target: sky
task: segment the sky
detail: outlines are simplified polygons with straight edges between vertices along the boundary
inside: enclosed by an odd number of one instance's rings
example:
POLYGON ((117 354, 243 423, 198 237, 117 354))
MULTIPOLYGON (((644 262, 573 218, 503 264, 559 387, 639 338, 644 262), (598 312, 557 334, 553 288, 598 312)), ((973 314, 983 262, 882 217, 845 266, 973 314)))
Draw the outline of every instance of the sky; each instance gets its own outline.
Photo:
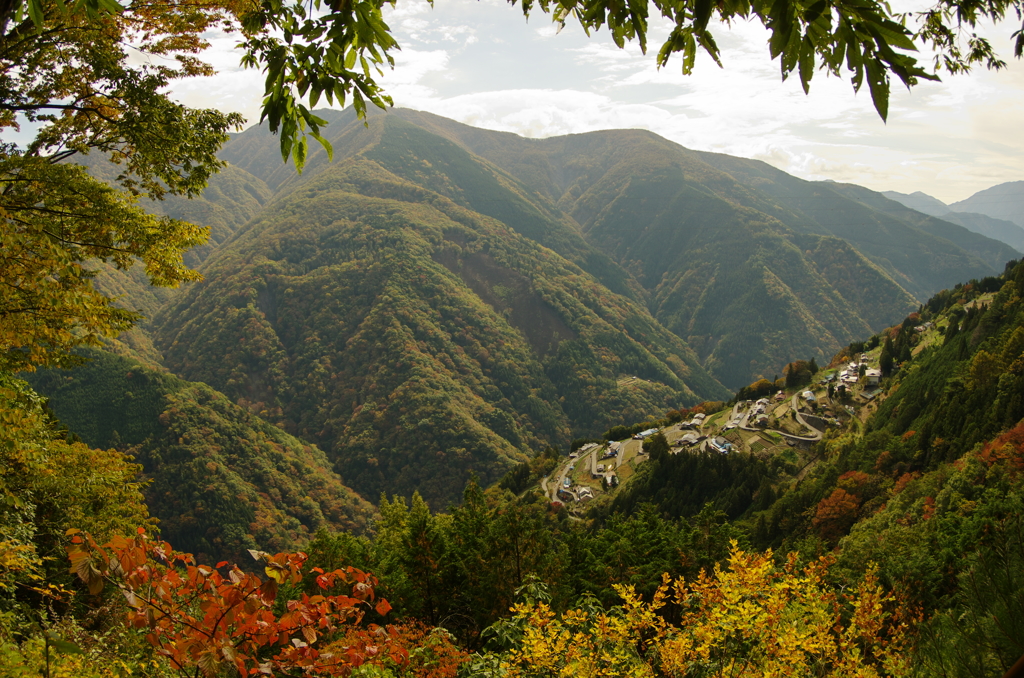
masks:
MULTIPOLYGON (((537 138, 615 128, 644 128, 692 149, 759 159, 801 178, 855 183, 878 191, 924 192, 949 204, 1002 182, 1024 180, 1024 64, 1012 58, 1011 33, 1021 25, 1013 20, 982 28, 1009 66, 999 73, 980 69, 966 75, 944 77, 941 83, 922 82, 910 92, 894 82, 887 124, 874 111, 867 88, 855 94, 847 80, 816 73, 807 96, 795 76, 784 83, 767 47, 767 33, 758 23, 739 22, 713 31, 723 54, 723 69, 704 55, 698 58, 694 74, 682 76, 679 56, 663 69, 656 68, 655 55, 670 26, 652 22, 647 56, 635 45, 619 50, 605 31, 587 37, 578 25, 569 24, 559 33, 546 15, 537 14, 526 22, 519 8, 500 0, 437 0, 432 8, 425 0, 399 0, 396 9, 387 9, 386 18, 402 48, 396 55, 396 67, 380 79, 397 106, 427 111, 472 125, 537 138)), ((173 93, 185 104, 243 112, 254 124, 258 120, 263 78, 258 71, 240 69, 232 35, 214 35, 207 57, 219 70, 215 77, 177 83, 173 93)))

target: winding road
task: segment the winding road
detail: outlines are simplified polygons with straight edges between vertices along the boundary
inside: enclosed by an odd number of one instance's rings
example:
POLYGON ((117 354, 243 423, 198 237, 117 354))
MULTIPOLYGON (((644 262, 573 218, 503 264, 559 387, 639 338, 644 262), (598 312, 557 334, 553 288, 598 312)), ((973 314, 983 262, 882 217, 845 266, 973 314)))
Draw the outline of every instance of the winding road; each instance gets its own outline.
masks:
POLYGON ((823 436, 822 432, 809 425, 803 417, 799 409, 799 393, 794 393, 791 403, 791 407, 795 415, 796 420, 806 429, 812 431, 814 435, 809 437, 797 436, 780 431, 777 432, 792 439, 811 442, 816 442, 821 440, 823 436))
MULTIPOLYGON (((795 415, 797 422, 806 429, 813 432, 811 436, 802 436, 791 434, 781 430, 773 429, 763 429, 772 431, 790 439, 795 440, 809 442, 817 442, 821 440, 823 436, 822 432, 809 425, 803 417, 799 409, 799 392, 793 394, 791 402, 791 407, 795 415)), ((763 430, 749 426, 749 409, 744 414, 739 424, 739 428, 748 431, 759 432, 763 430)), ((735 420, 740 403, 737 403, 733 409, 732 416, 735 420)))

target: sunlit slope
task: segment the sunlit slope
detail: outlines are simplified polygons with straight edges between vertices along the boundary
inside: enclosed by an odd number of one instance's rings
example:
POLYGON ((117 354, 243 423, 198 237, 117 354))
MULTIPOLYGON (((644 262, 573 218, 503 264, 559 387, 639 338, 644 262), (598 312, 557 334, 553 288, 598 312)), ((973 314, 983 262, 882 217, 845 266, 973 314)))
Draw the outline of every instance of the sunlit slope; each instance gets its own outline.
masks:
MULTIPOLYGON (((664 154, 647 154, 642 158, 625 158, 611 167, 574 200, 571 212, 583 225, 588 238, 623 263, 651 293, 650 307, 656 318, 697 350, 707 368, 727 385, 739 386, 755 377, 772 377, 793 355, 827 356, 854 338, 913 308, 913 300, 901 287, 842 240, 796 231, 766 211, 745 205, 762 202, 711 169, 696 166, 700 173, 664 154), (708 187, 718 184, 727 190, 716 193, 708 187), (843 281, 854 282, 852 287, 839 284, 843 281)), ((781 209, 770 209, 783 217, 781 209)))
POLYGON ((513 174, 530 189, 547 197, 579 224, 586 239, 617 262, 646 288, 649 307, 656 318, 695 348, 708 369, 725 383, 736 387, 762 375, 769 377, 795 355, 829 356, 842 345, 905 314, 915 305, 912 296, 876 265, 846 243, 821 231, 814 221, 757 189, 758 182, 745 183, 704 161, 703 156, 645 131, 619 130, 537 140, 471 128, 433 115, 401 110, 394 114, 464 145, 513 174))
POLYGON ((613 423, 643 418, 674 406, 729 394, 701 368, 695 355, 680 339, 660 326, 641 305, 611 291, 576 265, 499 222, 389 172, 365 155, 338 164, 301 184, 266 210, 203 267, 206 278, 157 319, 157 342, 171 368, 187 378, 204 381, 263 412, 292 432, 324 447, 347 482, 370 497, 381 491, 407 493, 417 489, 437 506, 455 500, 471 474, 489 483, 541 445, 566 442, 571 434, 599 433, 613 423), (621 376, 640 377, 619 385, 621 376))
POLYGON ((644 296, 640 287, 615 261, 586 241, 576 223, 557 208, 544 192, 538 192, 522 181, 445 137, 408 122, 398 115, 372 114, 365 124, 344 112, 322 111, 323 116, 332 122, 327 129, 333 149, 333 164, 323 149, 314 145, 302 175, 297 174, 292 166, 282 163, 277 147, 278 138, 256 126, 234 137, 220 155, 254 172, 282 194, 315 179, 320 173, 355 156, 366 156, 401 178, 451 199, 456 204, 501 221, 511 229, 542 245, 549 247, 597 278, 612 291, 639 300, 644 296))

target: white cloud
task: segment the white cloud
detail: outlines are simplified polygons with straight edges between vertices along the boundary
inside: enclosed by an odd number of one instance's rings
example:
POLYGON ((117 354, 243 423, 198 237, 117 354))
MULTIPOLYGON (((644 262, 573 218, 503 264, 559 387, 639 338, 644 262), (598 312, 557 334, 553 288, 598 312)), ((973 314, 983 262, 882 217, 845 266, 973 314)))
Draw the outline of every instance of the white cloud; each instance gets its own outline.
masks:
MULTIPOLYGON (((397 68, 384 74, 383 83, 397 105, 429 111, 473 125, 538 137, 623 127, 647 129, 691 148, 758 158, 805 178, 856 182, 880 190, 923 191, 950 202, 997 183, 1024 178, 1024 67, 1015 61, 1000 74, 982 71, 937 83, 923 82, 910 93, 894 82, 888 125, 878 119, 866 90, 854 95, 848 80, 816 73, 807 97, 795 76, 781 83, 778 64, 769 59, 766 30, 756 22, 744 21, 714 29, 725 68, 721 70, 708 56, 699 54, 694 74, 683 77, 678 55, 663 70, 655 67, 655 55, 670 28, 664 19, 653 16, 647 56, 634 44, 618 50, 604 30, 588 38, 572 23, 559 33, 542 13, 527 22, 502 0, 463 1, 437 0, 433 8, 424 0, 402 0, 385 13, 403 49, 395 54, 397 68)), ((189 105, 216 106, 257 116, 262 92, 262 74, 238 69, 238 56, 231 51, 237 36, 216 36, 209 58, 220 71, 213 79, 176 84, 172 90, 189 105)), ((1006 49, 1013 26, 1009 21, 987 31, 999 49, 1006 49)))

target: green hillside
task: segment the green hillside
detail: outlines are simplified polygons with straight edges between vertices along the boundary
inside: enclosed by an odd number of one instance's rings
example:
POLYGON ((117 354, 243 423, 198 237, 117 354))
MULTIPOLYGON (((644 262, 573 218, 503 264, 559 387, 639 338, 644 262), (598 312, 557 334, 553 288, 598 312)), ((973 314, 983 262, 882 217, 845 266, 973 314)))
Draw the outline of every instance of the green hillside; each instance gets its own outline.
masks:
POLYGON ((157 318, 155 335, 169 367, 187 378, 207 382, 237 400, 246 401, 292 433, 323 446, 346 481, 365 494, 419 491, 438 506, 453 500, 471 474, 491 483, 534 450, 577 434, 601 432, 614 422, 641 418, 703 399, 724 397, 728 393, 700 367, 694 353, 632 300, 612 293, 578 267, 496 221, 461 207, 446 197, 410 183, 363 156, 323 172, 272 205, 204 266, 205 282, 192 288, 157 318), (619 385, 624 375, 642 378, 619 385))
POLYGON ((860 187, 829 182, 808 182, 789 175, 762 162, 702 152, 703 159, 748 186, 754 186, 796 216, 791 222, 797 230, 841 237, 883 270, 920 302, 941 290, 964 280, 998 274, 1005 263, 1017 255, 1011 248, 952 224, 931 222, 937 233, 878 209, 879 206, 901 208, 879 194, 860 187), (986 261, 963 249, 965 243, 986 252, 986 261), (957 244, 947 237, 955 233, 957 244))
MULTIPOLYGON (((271 192, 262 180, 237 167, 228 165, 212 177, 209 184, 200 196, 191 199, 170 195, 162 201, 143 200, 144 207, 152 213, 192 222, 210 228, 209 242, 185 252, 184 260, 189 266, 196 267, 214 250, 227 240, 245 223, 259 212, 271 197, 271 192)), ((164 304, 168 303, 178 290, 151 286, 142 266, 137 265, 125 272, 106 262, 99 262, 93 285, 104 294, 118 299, 117 306, 141 312, 144 317, 136 327, 107 342, 111 351, 142 362, 151 367, 159 367, 163 361, 147 332, 148 322, 164 304)), ((111 183, 117 178, 118 166, 95 157, 85 156, 84 161, 92 174, 111 183)))
POLYGON ((70 370, 45 370, 30 375, 33 387, 48 398, 50 410, 78 437, 93 448, 117 448, 130 454, 141 467, 141 479, 148 482, 142 490, 151 515, 158 518, 162 536, 212 563, 228 557, 242 561, 247 549, 278 550, 296 548, 321 527, 360 533, 366 530, 374 508, 342 483, 320 450, 295 439, 230 401, 204 384, 190 383, 125 358, 101 351, 89 350, 86 365, 70 370))
POLYGON ((801 180, 759 162, 689 150, 645 131, 618 130, 536 140, 477 129, 426 113, 398 109, 391 114, 462 146, 514 176, 524 187, 556 205, 579 225, 586 240, 616 261, 644 287, 652 315, 696 349, 706 369, 733 388, 760 376, 770 376, 796 355, 826 357, 843 344, 898 319, 936 291, 964 279, 992 275, 1017 254, 1010 248, 957 226, 902 209, 867 189, 801 180))

